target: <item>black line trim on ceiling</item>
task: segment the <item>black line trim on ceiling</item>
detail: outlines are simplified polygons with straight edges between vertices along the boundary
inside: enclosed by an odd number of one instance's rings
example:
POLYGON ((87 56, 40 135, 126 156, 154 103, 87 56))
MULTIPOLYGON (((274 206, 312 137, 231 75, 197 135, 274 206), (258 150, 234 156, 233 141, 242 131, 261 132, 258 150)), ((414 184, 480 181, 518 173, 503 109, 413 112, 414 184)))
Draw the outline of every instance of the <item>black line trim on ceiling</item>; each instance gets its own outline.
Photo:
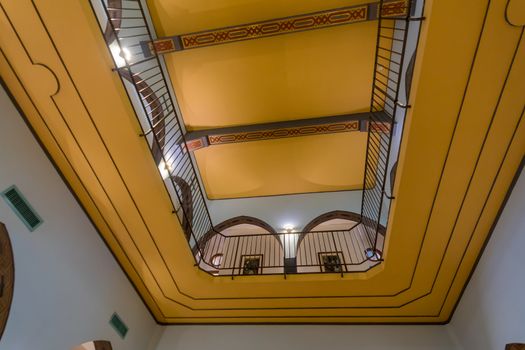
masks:
MULTIPOLYGON (((272 299, 275 299, 279 297, 277 297, 272 297, 272 299)), ((231 298, 234 299, 241 299, 239 298, 231 298)), ((216 298, 209 298, 212 299, 218 299, 216 298)), ((50 36, 50 40, 52 41, 52 39, 50 36)), ((60 57, 60 55, 57 50, 57 52, 59 55, 60 57)), ((252 299, 256 299, 254 298, 249 298, 252 299)), ((319 298, 323 298, 325 297, 321 297, 319 298)), ((205 298, 201 298, 201 300, 203 299, 205 298)), ((226 298, 222 298, 220 299, 224 299, 226 298)), ((196 299, 194 298, 192 298, 192 299, 196 299)), ((488 11, 488 6, 487 9, 488 11)), ((47 27, 46 30, 47 32, 47 27)), ((190 297, 191 299, 191 295, 190 297)), ((352 297, 354 297, 353 295, 352 297)), ((169 297, 168 299, 170 299, 169 297)), ((45 25, 44 26, 45 28, 45 25)), ((49 36, 49 33, 48 34, 49 36)), ((479 42, 478 43, 479 45, 479 42)), ((67 71, 67 68, 66 69, 67 71)), ((131 197, 131 194, 130 195, 131 197)), ((160 255, 160 252, 159 253, 160 255)))
MULTIPOLYGON (((276 298, 275 299, 280 297, 272 297, 272 299, 276 298)), ((409 316, 402 316, 405 317, 411 317, 409 316)), ((324 298, 326 297, 322 297, 320 298, 324 298)), ((188 319, 187 316, 186 319, 188 319)), ((254 298, 249 298, 252 299, 254 298)), ((305 316, 300 316, 303 317, 305 316)), ((216 318, 218 317, 213 317, 216 318)), ((389 315, 388 317, 390 317, 389 315)), ((238 318, 237 316, 236 318, 238 318)), ((33 5, 34 5, 34 4, 33 3, 33 5)), ((46 28, 46 30, 47 30, 47 29, 46 28)), ((48 32, 48 34, 49 34, 49 33, 48 32)), ((479 45, 479 42, 478 43, 479 45)), ((122 247, 121 248, 122 250, 122 247)), ((215 298, 214 297, 214 299, 215 299, 215 298)), ((274 318, 275 318, 275 317, 274 316, 274 318)))
MULTIPOLYGON (((52 40, 51 36, 50 39, 52 40)), ((46 28, 47 31, 47 28, 46 28)), ((48 33, 49 36, 49 33, 48 33)), ((55 48, 57 48, 55 47, 55 48)), ((58 53, 58 51, 57 52, 58 53)), ((66 69, 67 70, 67 68, 66 69)), ((38 10, 37 10, 38 11, 38 10)), ((63 62, 63 61, 62 61, 63 62)), ((63 64, 64 64, 64 63, 63 64)), ((78 91, 77 92, 78 92, 78 91)), ((160 253, 160 252, 159 253, 160 253)))

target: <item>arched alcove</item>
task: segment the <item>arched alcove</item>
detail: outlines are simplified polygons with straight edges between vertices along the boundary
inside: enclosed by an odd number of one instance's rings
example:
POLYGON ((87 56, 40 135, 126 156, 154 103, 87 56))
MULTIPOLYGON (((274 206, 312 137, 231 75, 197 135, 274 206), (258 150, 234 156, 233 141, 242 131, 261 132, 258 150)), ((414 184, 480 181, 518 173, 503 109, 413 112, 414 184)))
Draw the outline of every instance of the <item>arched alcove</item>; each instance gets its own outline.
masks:
POLYGON ((356 213, 338 210, 325 213, 312 220, 304 227, 303 232, 299 235, 296 247, 296 260, 298 273, 320 272, 348 272, 351 268, 351 264, 366 260, 365 253, 365 249, 370 246, 370 242, 366 242, 366 237, 358 230, 354 229, 360 222, 360 215, 356 213))
POLYGON ((216 275, 278 273, 283 273, 282 262, 285 256, 282 243, 275 231, 269 224, 257 218, 246 216, 239 216, 227 220, 215 226, 215 230, 210 232, 199 241, 199 245, 204 252, 200 267, 216 275), (270 266, 263 269, 262 266, 270 266))
POLYGON ((8 318, 12 301, 14 289, 14 264, 12 247, 7 230, 4 224, 0 222, 0 338, 1 340, 8 318))

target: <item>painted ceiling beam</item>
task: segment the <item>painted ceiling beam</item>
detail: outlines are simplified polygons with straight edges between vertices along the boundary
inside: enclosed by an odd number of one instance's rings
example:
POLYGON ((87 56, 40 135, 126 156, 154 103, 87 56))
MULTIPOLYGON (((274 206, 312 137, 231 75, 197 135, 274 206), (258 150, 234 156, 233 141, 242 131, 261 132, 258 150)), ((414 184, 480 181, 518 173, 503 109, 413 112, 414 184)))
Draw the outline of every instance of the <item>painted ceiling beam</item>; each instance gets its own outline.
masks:
POLYGON ((187 149, 191 151, 204 147, 223 144, 266 140, 291 137, 296 137, 335 133, 358 131, 366 131, 369 112, 359 113, 322 117, 285 121, 237 126, 189 131, 185 135, 187 149))
MULTIPOLYGON (((360 5, 327 10, 318 12, 268 20, 252 23, 206 30, 197 32, 164 37, 151 41, 143 41, 141 44, 145 57, 149 57, 155 54, 162 54, 189 49, 200 48, 240 41, 258 39, 273 36, 326 28, 372 20, 377 20, 379 2, 372 2, 360 5)), ((405 15, 407 10, 406 0, 385 1, 381 13, 382 17, 392 17, 405 15)))

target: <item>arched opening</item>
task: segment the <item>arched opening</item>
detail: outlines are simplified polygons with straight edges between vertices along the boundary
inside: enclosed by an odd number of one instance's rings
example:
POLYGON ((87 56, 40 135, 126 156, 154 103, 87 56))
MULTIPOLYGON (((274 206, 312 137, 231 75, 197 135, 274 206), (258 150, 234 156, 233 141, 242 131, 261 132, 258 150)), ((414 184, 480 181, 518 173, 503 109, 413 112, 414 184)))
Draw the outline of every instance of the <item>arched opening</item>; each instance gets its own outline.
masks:
POLYGON ((90 341, 74 347, 70 350, 112 350, 112 347, 109 341, 99 340, 95 340, 97 341, 90 341))
POLYGON ((12 302, 14 287, 14 263, 12 247, 7 230, 4 224, 0 222, 0 339, 1 339, 6 326, 12 302))
POLYGON ((366 251, 372 244, 362 230, 359 229, 360 215, 356 213, 345 211, 332 211, 319 216, 306 225, 298 239, 296 253, 297 273, 331 272, 340 273, 348 272, 358 268, 359 264, 367 261, 366 251))
POLYGON ((225 221, 215 226, 215 230, 208 233, 198 242, 203 255, 200 265, 201 268, 215 275, 247 275, 260 274, 283 273, 282 262, 284 258, 284 252, 282 244, 275 231, 269 224, 257 218, 246 216, 239 216, 225 221))
POLYGON ((525 350, 525 344, 521 343, 511 343, 506 345, 505 350, 525 350))

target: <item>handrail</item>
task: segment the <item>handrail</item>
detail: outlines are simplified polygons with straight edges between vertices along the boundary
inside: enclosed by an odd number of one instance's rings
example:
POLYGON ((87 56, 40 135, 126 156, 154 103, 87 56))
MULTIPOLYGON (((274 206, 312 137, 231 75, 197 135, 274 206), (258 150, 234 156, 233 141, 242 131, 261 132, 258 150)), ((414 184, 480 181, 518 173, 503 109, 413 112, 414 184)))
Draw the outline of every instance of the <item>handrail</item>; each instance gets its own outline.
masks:
POLYGON ((186 228, 185 233, 191 248, 200 252, 198 240, 213 228, 211 219, 191 156, 184 148, 185 140, 183 129, 162 65, 157 55, 146 57, 141 49, 142 41, 153 40, 152 33, 148 25, 145 12, 140 1, 124 0, 99 0, 106 16, 106 29, 110 34, 104 32, 107 45, 118 53, 113 53, 115 67, 125 86, 128 81, 132 86, 132 94, 128 93, 131 101, 140 104, 140 110, 135 109, 138 119, 147 121, 148 131, 141 122, 142 133, 140 134, 146 141, 158 166, 167 173, 165 187, 172 200, 173 210, 177 215, 182 227, 186 228), (190 193, 183 191, 183 182, 189 187, 190 193), (193 208, 191 212, 185 209, 189 202, 193 208), (137 96, 134 100, 131 96, 137 96))
MULTIPOLYGON (((379 9, 378 17, 378 24, 372 93, 367 144, 361 212, 362 221, 366 222, 365 228, 369 237, 374 238, 373 253, 381 251, 383 247, 378 245, 378 233, 385 204, 384 199, 392 200, 396 197, 387 195, 386 188, 394 126, 401 107, 403 119, 407 109, 411 107, 408 103, 404 104, 399 101, 400 89, 403 78, 406 48, 410 22, 415 18, 411 17, 414 1, 407 0, 403 15, 390 16, 384 15, 379 9)), ((384 0, 380 0, 379 8, 383 8, 384 0)))
POLYGON ((142 130, 140 136, 148 145, 161 175, 166 178, 164 184, 173 206, 173 211, 177 216, 195 258, 196 266, 212 275, 272 274, 335 272, 342 274, 357 271, 362 272, 381 262, 384 239, 384 229, 380 222, 386 199, 393 200, 394 196, 388 196, 385 189, 389 164, 394 125, 398 108, 406 111, 410 106, 399 101, 399 90, 402 78, 409 23, 417 18, 411 18, 412 0, 407 0, 403 15, 390 16, 382 14, 384 0, 379 1, 378 14, 378 27, 372 93, 370 107, 360 220, 346 230, 276 233, 241 235, 227 235, 214 228, 192 157, 186 147, 184 125, 181 120, 165 72, 165 68, 161 57, 144 53, 143 46, 154 40, 141 0, 99 0, 106 18, 100 20, 105 27, 104 38, 113 55, 115 66, 112 70, 119 74, 134 108, 142 130), (223 260, 219 265, 216 261, 221 255, 223 260))

